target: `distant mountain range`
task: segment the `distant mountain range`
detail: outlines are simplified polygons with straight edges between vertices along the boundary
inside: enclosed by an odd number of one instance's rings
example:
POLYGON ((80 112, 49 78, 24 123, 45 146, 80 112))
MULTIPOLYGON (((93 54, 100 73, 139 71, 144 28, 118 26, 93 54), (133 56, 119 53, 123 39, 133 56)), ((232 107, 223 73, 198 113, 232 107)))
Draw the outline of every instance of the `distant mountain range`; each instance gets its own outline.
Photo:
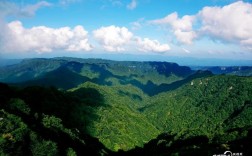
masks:
POLYGON ((69 89, 77 86, 87 81, 88 81, 102 85, 123 84, 131 84, 136 86, 147 92, 150 91, 150 87, 154 89, 163 88, 167 85, 175 82, 178 80, 182 80, 195 72, 188 67, 179 65, 175 63, 161 62, 144 62, 122 61, 124 62, 98 59, 89 59, 67 58, 55 58, 53 59, 30 59, 24 60, 18 64, 7 66, 0 68, 0 80, 1 82, 17 84, 28 86, 29 85, 55 86, 64 89, 69 89))
POLYGON ((0 57, 0 67, 5 66, 16 64, 21 62, 23 60, 21 59, 1 59, 0 57))
POLYGON ((99 59, 62 58, 40 59, 25 59, 18 63, 0 67, 0 137, 0 155, 84 155, 88 152, 94 155, 207 155, 222 154, 226 151, 240 152, 244 155, 252 155, 250 145, 252 138, 252 86, 251 67, 193 67, 181 66, 175 63, 163 62, 114 61, 99 59))
POLYGON ((214 74, 225 74, 230 75, 247 76, 252 76, 252 66, 212 66, 208 67, 193 67, 193 69, 204 70, 208 70, 212 72, 214 74))

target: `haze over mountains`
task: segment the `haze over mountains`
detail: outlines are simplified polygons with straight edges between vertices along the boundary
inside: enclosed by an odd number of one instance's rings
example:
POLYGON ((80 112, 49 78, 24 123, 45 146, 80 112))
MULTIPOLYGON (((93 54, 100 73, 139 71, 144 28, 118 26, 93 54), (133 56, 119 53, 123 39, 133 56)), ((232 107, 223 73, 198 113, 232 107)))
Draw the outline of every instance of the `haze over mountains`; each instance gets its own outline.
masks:
POLYGON ((34 155, 40 154, 45 155, 82 155, 90 151, 94 155, 207 155, 220 154, 227 150, 239 151, 246 155, 252 154, 248 143, 252 141, 251 129, 252 125, 252 88, 251 67, 199 67, 203 70, 193 70, 189 67, 167 62, 114 61, 100 59, 60 58, 47 59, 26 59, 16 64, 0 67, 0 93, 1 105, 0 122, 1 129, 0 150, 1 154, 21 155, 27 153, 34 155))

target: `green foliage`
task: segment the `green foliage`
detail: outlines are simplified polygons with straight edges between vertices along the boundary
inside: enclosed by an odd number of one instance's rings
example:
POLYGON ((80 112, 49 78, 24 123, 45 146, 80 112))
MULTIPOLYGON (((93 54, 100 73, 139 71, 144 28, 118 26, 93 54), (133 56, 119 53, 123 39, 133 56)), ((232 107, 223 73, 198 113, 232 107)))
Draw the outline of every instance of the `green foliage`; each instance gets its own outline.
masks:
POLYGON ((161 155, 214 155, 214 149, 225 150, 232 148, 246 151, 247 143, 251 138, 252 118, 252 78, 222 75, 214 76, 209 72, 205 71, 192 72, 188 67, 179 66, 175 63, 159 62, 122 62, 90 59, 56 58, 58 59, 27 60, 21 63, 16 69, 12 66, 0 71, 0 79, 9 82, 17 82, 29 80, 19 86, 33 85, 48 86, 54 85, 55 87, 46 88, 33 86, 21 88, 12 88, 4 84, 0 84, 0 135, 0 155, 21 155, 25 153, 29 155, 83 155, 88 151, 95 155, 107 155, 117 151, 116 155, 121 154, 129 155, 135 152, 139 155, 151 155, 157 153, 161 155), (161 132, 167 134, 160 136, 161 132), (237 143, 241 144, 236 148, 237 143))
POLYGON ((65 155, 70 156, 77 156, 76 152, 71 148, 68 148, 67 150, 67 154, 65 155))
POLYGON ((47 128, 52 128, 63 129, 62 120, 58 118, 57 118, 54 116, 44 115, 42 121, 43 126, 45 126, 47 128))
POLYGON ((24 149, 25 149, 24 145, 26 141, 26 136, 29 132, 29 129, 28 129, 26 124, 21 120, 21 118, 15 115, 9 113, 3 110, 0 110, 1 117, 0 126, 0 155, 9 155, 7 154, 14 155, 22 155, 24 149))
MULTIPOLYGON (((214 76, 211 77, 196 79, 178 89, 171 92, 162 93, 150 99, 150 104, 142 108, 143 111, 151 122, 160 129, 171 132, 173 134, 187 138, 194 136, 205 135, 212 139, 216 135, 225 133, 227 130, 237 128, 248 127, 252 127, 250 120, 252 113, 251 107, 252 95, 252 87, 251 78, 246 78, 234 76, 214 76)), ((232 134, 234 140, 239 135, 232 134)))
POLYGON ((124 62, 103 60, 93 59, 85 59, 63 58, 55 58, 53 59, 29 59, 25 60, 18 64, 8 67, 0 68, 0 81, 4 82, 19 83, 20 86, 31 86, 35 85, 44 86, 54 86, 61 89, 70 89, 76 87, 81 84, 88 81, 101 85, 108 85, 127 84, 131 84, 138 87, 150 95, 147 88, 151 87, 155 89, 164 84, 170 84, 183 79, 194 72, 188 67, 180 66, 175 63, 161 62, 132 62, 134 61, 124 62))
MULTIPOLYGON (((14 90, 12 89, 13 95, 5 96, 8 92, 1 90, 6 100, 2 101, 0 108, 0 155, 53 155, 82 155, 86 152, 94 155, 98 155, 108 153, 106 148, 97 140, 82 132, 77 129, 79 127, 66 128, 72 125, 67 122, 63 122, 60 116, 70 117, 65 115, 63 110, 68 110, 70 114, 75 112, 71 112, 73 106, 72 104, 78 105, 74 97, 70 97, 66 94, 55 90, 52 88, 47 89, 39 87, 29 88, 14 90), (49 112, 51 115, 44 114, 49 112), (68 103, 71 98, 72 102, 68 103)), ((5 87, 1 89, 9 89, 11 88, 5 87)), ((73 120, 70 119, 66 121, 73 120)))
MULTIPOLYGON (((153 125, 149 123, 146 117, 137 111, 137 108, 139 108, 139 103, 142 102, 140 99, 147 97, 141 90, 130 85, 126 86, 121 85, 109 87, 107 86, 100 86, 93 83, 87 82, 78 87, 69 91, 74 95, 81 95, 80 92, 85 93, 85 88, 91 88, 97 90, 103 97, 102 101, 100 98, 99 107, 97 109, 96 99, 99 99, 99 97, 94 98, 88 102, 88 106, 84 105, 78 107, 75 113, 75 118, 82 116, 83 112, 90 112, 86 118, 79 118, 83 123, 88 117, 93 123, 86 124, 87 132, 93 136, 98 138, 105 146, 112 150, 116 151, 120 149, 127 150, 134 148, 136 146, 141 146, 145 143, 159 134, 159 132, 153 125), (125 92, 122 95, 122 90, 125 92), (137 95, 137 98, 132 95, 137 95), (127 105, 124 104, 127 103, 127 105)), ((82 100, 83 103, 88 101, 82 100)), ((81 97, 85 97, 84 95, 81 97)))
POLYGON ((9 105, 10 109, 14 111, 18 111, 23 113, 27 115, 29 115, 31 110, 30 109, 28 105, 21 99, 19 99, 13 98, 15 99, 12 99, 9 101, 9 105))
POLYGON ((41 156, 54 156, 58 155, 57 143, 56 145, 56 143, 49 140, 44 140, 38 137, 35 133, 31 133, 30 135, 31 143, 31 151, 32 155, 41 156))

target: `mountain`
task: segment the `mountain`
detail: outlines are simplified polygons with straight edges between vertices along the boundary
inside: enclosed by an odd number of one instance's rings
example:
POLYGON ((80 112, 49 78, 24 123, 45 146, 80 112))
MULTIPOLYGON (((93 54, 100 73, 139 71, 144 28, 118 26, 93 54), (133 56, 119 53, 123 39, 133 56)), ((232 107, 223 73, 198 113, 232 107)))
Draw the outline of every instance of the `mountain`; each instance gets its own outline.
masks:
POLYGON ((160 62, 153 62, 115 61, 96 59, 62 58, 54 58, 50 59, 33 59, 23 60, 21 63, 0 68, 0 80, 5 83, 0 83, 0 116, 0 132, 2 136, 0 140, 0 154, 21 155, 25 153, 29 155, 82 155, 91 151, 92 155, 207 155, 222 154, 226 151, 238 152, 248 155, 252 154, 249 144, 252 140, 252 124, 251 120, 252 114, 252 77, 243 77, 235 75, 214 75, 211 71, 197 70, 192 70, 188 67, 180 66, 176 63, 160 62))
POLYGON ((179 80, 182 80, 194 73, 189 67, 181 66, 175 63, 161 62, 142 62, 126 61, 122 62, 96 59, 61 58, 44 59, 31 59, 23 60, 21 63, 4 67, 0 67, 0 82, 11 83, 24 86, 35 85, 49 86, 52 85, 56 86, 57 88, 68 89, 79 86, 78 85, 88 81, 102 85, 110 85, 122 84, 124 85, 131 84, 140 88, 150 95, 155 94, 150 91, 155 89, 165 84, 170 84, 179 80))
POLYGON ((88 154, 95 155, 106 155, 112 153, 95 138, 83 133, 79 133, 79 129, 71 127, 70 121, 68 119, 71 115, 72 109, 73 111, 75 106, 80 104, 73 100, 74 98, 54 88, 30 87, 21 90, 9 87, 8 85, 0 83, 0 135, 1 133, 0 142, 0 154, 3 155, 73 155, 84 155, 88 154))
POLYGON ((200 67, 192 67, 193 69, 202 70, 208 70, 215 74, 223 74, 230 75, 247 76, 252 76, 252 67, 250 66, 214 66, 204 67, 198 66, 200 67))
POLYGON ((0 68, 2 66, 6 66, 20 63, 22 60, 23 59, 4 59, 0 58, 0 68))
POLYGON ((42 75, 46 73, 54 70, 60 67, 62 63, 61 61, 57 61, 51 60, 53 61, 48 61, 48 59, 24 59, 26 60, 22 60, 20 63, 2 67, 0 67, 0 81, 3 82, 13 83, 22 82, 26 81, 31 80, 42 75))

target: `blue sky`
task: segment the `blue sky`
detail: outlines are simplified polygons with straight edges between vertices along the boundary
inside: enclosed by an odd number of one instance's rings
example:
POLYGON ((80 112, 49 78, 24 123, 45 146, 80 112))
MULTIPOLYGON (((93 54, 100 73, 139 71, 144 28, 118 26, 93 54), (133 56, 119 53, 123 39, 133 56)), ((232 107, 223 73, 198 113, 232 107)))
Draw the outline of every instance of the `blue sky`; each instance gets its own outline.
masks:
POLYGON ((211 58, 217 59, 246 60, 252 60, 252 2, 249 0, 245 1, 229 0, 131 0, 50 0, 46 1, 32 0, 28 1, 24 0, 2 0, 0 3, 0 27, 2 31, 0 33, 0 57, 7 58, 42 57, 67 56, 81 57, 90 56, 120 56, 135 55, 137 59, 143 57, 151 59, 153 57, 162 59, 172 57, 211 58))

